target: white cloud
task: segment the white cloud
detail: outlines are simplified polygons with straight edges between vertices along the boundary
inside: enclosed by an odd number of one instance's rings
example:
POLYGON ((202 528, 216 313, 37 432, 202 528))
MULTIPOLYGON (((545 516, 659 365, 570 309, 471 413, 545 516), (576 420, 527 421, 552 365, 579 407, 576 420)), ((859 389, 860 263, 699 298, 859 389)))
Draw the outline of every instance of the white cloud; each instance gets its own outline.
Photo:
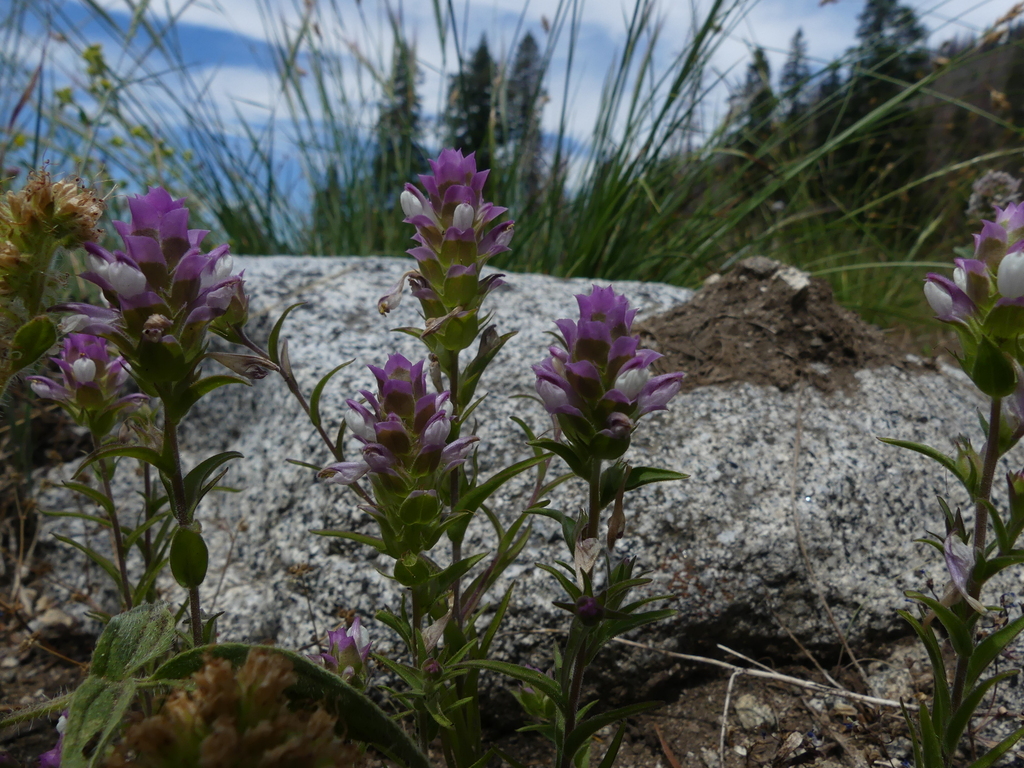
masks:
MULTIPOLYGON (((333 4, 310 1, 316 11, 313 44, 337 58, 338 78, 353 102, 373 105, 381 94, 371 72, 386 74, 390 67, 392 36, 388 18, 388 7, 400 14, 405 34, 415 45, 423 79, 420 89, 427 114, 444 112, 448 78, 456 69, 455 36, 466 56, 485 32, 493 56, 511 58, 516 34, 532 30, 543 48, 546 41, 540 19, 554 20, 557 3, 551 0, 466 0, 454 3, 457 35, 449 28, 443 48, 431 3, 375 0, 338 0, 333 4)), ((775 73, 782 67, 791 37, 798 27, 803 29, 812 63, 823 65, 851 47, 862 2, 858 0, 841 0, 821 6, 817 0, 763 0, 749 5, 745 17, 730 31, 709 63, 708 80, 725 75, 708 100, 711 113, 721 115, 728 88, 742 77, 753 45, 764 46, 775 73)), ((607 74, 622 49, 634 0, 589 0, 585 3, 569 88, 565 88, 569 28, 564 29, 545 84, 550 98, 544 113, 544 130, 556 131, 564 104, 572 137, 586 142, 599 116, 601 90, 607 74)), ((306 4, 289 0, 212 0, 207 3, 167 0, 150 8, 163 17, 179 16, 182 22, 241 35, 263 43, 296 33, 306 4)), ((259 120, 267 110, 252 103, 273 105, 274 87, 255 62, 219 61, 217 50, 190 52, 220 69, 203 68, 201 74, 213 73, 209 97, 230 116, 237 108, 246 119, 259 120)), ((933 45, 955 34, 982 29, 1008 8, 1011 0, 909 0, 931 32, 933 45)), ((665 0, 657 12, 661 36, 656 61, 664 67, 689 39, 695 11, 685 0, 665 0)), ((124 0, 103 0, 106 8, 124 10, 124 0)))

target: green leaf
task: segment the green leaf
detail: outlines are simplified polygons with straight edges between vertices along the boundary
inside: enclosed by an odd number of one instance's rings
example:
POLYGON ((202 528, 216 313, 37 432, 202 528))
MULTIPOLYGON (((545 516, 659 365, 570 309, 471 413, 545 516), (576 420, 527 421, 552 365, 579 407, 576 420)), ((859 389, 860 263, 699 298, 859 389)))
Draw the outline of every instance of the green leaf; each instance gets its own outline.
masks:
POLYGON ((134 458, 149 464, 165 474, 171 474, 173 470, 168 461, 159 453, 152 449, 140 446, 114 446, 110 447, 104 447, 88 455, 83 461, 78 470, 78 475, 86 467, 101 459, 124 457, 134 458))
POLYGON ((966 623, 962 620, 951 610, 935 599, 920 592, 908 591, 906 595, 925 604, 932 610, 943 625, 949 635, 950 640, 957 655, 962 658, 970 658, 975 649, 972 639, 970 630, 966 623))
MULTIPOLYGON (((375 615, 375 619, 386 625, 397 633, 404 641, 406 647, 411 648, 414 644, 411 629, 407 621, 386 610, 379 610, 375 615)), ((405 612, 403 608, 403 617, 405 616, 405 612)))
POLYGON ((979 582, 983 583, 1001 571, 1012 565, 1024 563, 1024 551, 1018 550, 1013 550, 1008 554, 998 556, 989 560, 985 560, 977 565, 974 573, 975 577, 979 582))
POLYGON ((983 328, 997 337, 1006 339, 1017 337, 1024 326, 1024 307, 1012 304, 1002 305, 997 305, 989 311, 983 322, 983 328))
POLYGON ((352 363, 354 361, 350 360, 337 366, 323 377, 317 384, 312 392, 309 404, 309 419, 314 427, 319 427, 321 423, 321 417, 319 411, 319 406, 323 391, 330 380, 335 374, 352 363))
POLYGON ((188 528, 179 527, 172 538, 170 554, 170 563, 172 574, 179 585, 186 589, 193 589, 201 585, 205 579, 207 573, 209 560, 209 551, 201 534, 188 528))
POLYGON ((488 553, 480 553, 461 560, 430 577, 430 594, 429 603, 423 608, 428 611, 435 600, 442 596, 454 582, 462 577, 474 566, 486 557, 488 553))
POLYGON ((1024 614, 987 637, 978 644, 968 662, 966 684, 968 690, 972 687, 988 667, 995 659, 1024 628, 1024 614))
POLYGON ((64 487, 85 496, 93 501, 97 504, 106 512, 108 516, 113 516, 115 511, 113 501, 100 490, 81 483, 71 481, 63 482, 64 487))
POLYGON ((0 728, 4 728, 43 717, 62 711, 69 706, 73 693, 69 693, 57 698, 52 699, 21 709, 15 710, 0 719, 0 728))
POLYGON ((939 768, 945 764, 943 757, 940 740, 930 713, 926 706, 922 706, 919 710, 919 718, 921 734, 921 743, 924 762, 922 768, 939 768))
POLYGON ((310 533, 323 536, 343 538, 370 546, 380 552, 384 552, 386 548, 383 540, 379 538, 371 536, 348 531, 338 530, 310 529, 310 533))
POLYGON ((478 652, 481 657, 486 658, 488 654, 490 646, 497 632, 506 612, 515 584, 513 581, 509 586, 504 595, 487 627, 484 635, 479 644, 478 652))
POLYGON ((101 555, 93 549, 70 538, 57 534, 52 534, 57 540, 70 545, 81 551, 98 565, 109 575, 116 585, 120 588, 122 584, 121 576, 116 566, 107 558, 101 555))
POLYGON ((559 708, 564 711, 564 704, 561 690, 557 682, 543 673, 507 662, 492 660, 481 659, 461 661, 458 666, 463 668, 480 669, 497 672, 521 681, 542 692, 554 701, 559 708))
POLYGON ((163 571, 169 562, 169 558, 159 558, 153 562, 135 587, 133 594, 134 603, 141 603, 144 599, 157 578, 163 571))
POLYGON ((549 564, 541 563, 536 563, 537 567, 550 573, 557 579, 562 587, 572 600, 577 600, 582 594, 580 587, 573 582, 564 574, 559 570, 549 564))
POLYGON ((636 466, 631 469, 627 478, 625 488, 628 491, 633 490, 642 486, 654 483, 684 480, 690 478, 687 474, 659 468, 642 466, 636 466))
POLYGON ((618 728, 615 736, 609 745, 604 757, 600 763, 598 768, 613 768, 614 763, 622 742, 627 725, 623 722, 618 728))
POLYGON ((973 368, 970 374, 972 380, 985 395, 994 398, 1001 398, 1012 394, 1016 387, 1017 381, 1016 372, 1005 354, 987 337, 983 336, 979 342, 973 368))
POLYGON ((576 521, 564 512, 560 510, 544 507, 535 507, 527 510, 527 513, 548 517, 557 521, 561 524, 563 536, 567 546, 572 553, 576 538, 576 521))
POLYGON ((124 548, 127 553, 131 548, 147 530, 171 516, 170 511, 166 511, 152 517, 131 531, 124 539, 124 548))
POLYGON ((482 483, 468 490, 460 499, 457 508, 452 512, 474 512, 503 484, 524 471, 540 463, 547 457, 541 455, 529 458, 512 465, 500 471, 482 483))
POLYGON ((909 441, 899 440, 888 438, 876 438, 881 442, 898 447, 905 448, 917 452, 930 458, 937 462, 957 477, 960 482, 966 486, 966 478, 963 477, 958 470, 954 459, 929 446, 909 441))
POLYGON ((952 713, 949 721, 944 730, 944 750, 946 754, 953 754, 972 716, 979 706, 986 694, 995 684, 1019 674, 1019 670, 1011 670, 994 675, 972 690, 964 697, 963 701, 956 711, 952 713))
POLYGON ((76 518, 95 523, 107 528, 112 527, 109 519, 79 512, 60 511, 52 510, 38 510, 42 514, 51 517, 59 517, 76 518))
POLYGON ((115 735, 120 731, 123 719, 135 697, 137 685, 133 679, 110 680, 91 674, 76 690, 72 696, 64 738, 61 762, 62 768, 90 768, 104 764, 106 756, 106 748, 115 735))
POLYGON ((220 387, 232 384, 243 384, 247 386, 252 386, 252 382, 248 378, 225 374, 218 374, 199 379, 186 390, 164 400, 166 417, 177 423, 185 417, 193 405, 206 395, 220 387))
POLYGON ((617 721, 625 719, 660 706, 662 702, 643 702, 619 708, 590 718, 578 724, 572 732, 566 735, 564 749, 565 753, 574 757, 580 750, 588 745, 589 738, 600 729, 617 721))
POLYGON ((920 741, 918 734, 918 730, 905 704, 901 700, 900 705, 902 714, 912 741, 912 748, 914 760, 913 764, 916 766, 923 766, 923 758, 920 741))
POLYGON ((34 318, 19 328, 11 342, 11 372, 15 373, 33 364, 43 356, 57 342, 57 334, 55 325, 50 317, 45 315, 41 315, 34 318))
POLYGON ((268 356, 271 361, 280 366, 280 360, 278 354, 278 342, 281 331, 286 318, 294 309, 304 305, 304 302, 299 302, 290 306, 284 310, 276 322, 270 334, 268 341, 268 356))
POLYGON ((110 619, 97 642, 90 669, 91 676, 103 677, 112 680, 125 680, 145 666, 160 657, 170 649, 174 638, 175 619, 165 603, 147 603, 115 616, 110 619))
POLYGON ((1024 737, 1024 728, 1021 728, 1011 734, 976 761, 969 766, 969 768, 989 768, 997 761, 1019 741, 1024 737))
POLYGON ((589 472, 586 461, 577 455, 571 447, 558 441, 546 438, 530 441, 529 445, 543 449, 554 453, 563 459, 576 476, 589 480, 589 472))
POLYGON ((209 477, 222 465, 233 459, 244 458, 242 454, 236 451, 229 451, 214 455, 204 460, 190 471, 184 478, 184 483, 186 507, 189 521, 192 520, 194 512, 205 493, 204 486, 209 477))
MULTIPOLYGON (((430 768, 429 762, 401 727, 364 694, 345 682, 339 677, 299 654, 281 649, 262 646, 255 646, 283 656, 291 662, 297 679, 296 684, 288 689, 288 694, 294 698, 326 703, 329 711, 339 717, 339 725, 351 739, 369 743, 387 756, 410 768, 430 768)), ((152 680, 184 679, 202 668, 204 655, 228 659, 237 667, 244 663, 251 647, 237 642, 199 647, 182 654, 165 664, 154 673, 152 680)))
POLYGON ((946 668, 941 649, 933 631, 919 622, 916 617, 903 609, 896 612, 909 623, 927 650, 931 667, 933 671, 934 684, 933 707, 939 722, 947 722, 950 712, 951 700, 946 668))

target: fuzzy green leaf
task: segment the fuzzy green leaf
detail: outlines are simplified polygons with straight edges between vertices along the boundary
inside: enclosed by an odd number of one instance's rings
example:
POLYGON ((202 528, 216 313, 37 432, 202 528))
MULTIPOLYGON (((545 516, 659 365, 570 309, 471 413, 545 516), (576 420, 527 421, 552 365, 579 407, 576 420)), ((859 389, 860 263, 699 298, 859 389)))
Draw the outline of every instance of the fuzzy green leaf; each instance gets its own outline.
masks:
POLYGON ((106 748, 121 727, 123 719, 134 699, 138 687, 133 679, 111 680, 91 674, 76 690, 72 696, 64 739, 61 762, 62 768, 90 768, 104 764, 106 748))
POLYGON ((56 328, 51 318, 45 315, 41 315, 34 318, 17 330, 11 343, 11 350, 13 354, 10 355, 12 373, 17 372, 33 364, 43 356, 57 342, 57 335, 56 328))
POLYGON ((115 616, 108 622, 96 644, 90 669, 90 675, 115 680, 125 680, 147 664, 157 659, 169 650, 173 642, 175 624, 174 617, 164 603, 147 603, 115 616))

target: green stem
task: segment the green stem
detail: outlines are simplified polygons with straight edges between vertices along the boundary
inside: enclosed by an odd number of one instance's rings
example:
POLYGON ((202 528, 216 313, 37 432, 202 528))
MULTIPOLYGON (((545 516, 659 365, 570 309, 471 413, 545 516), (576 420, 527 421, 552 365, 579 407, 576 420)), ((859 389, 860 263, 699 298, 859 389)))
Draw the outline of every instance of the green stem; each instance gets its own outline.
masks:
MULTIPOLYGON (((449 364, 448 373, 450 392, 450 402, 452 406, 452 423, 457 425, 462 409, 462 404, 459 397, 460 377, 459 364, 459 350, 449 351, 449 364)), ((452 585, 453 615, 458 627, 462 628, 463 620, 461 608, 461 579, 457 578, 452 585)), ((459 499, 460 477, 461 468, 457 468, 450 473, 450 504, 452 511, 456 508, 459 499)), ((452 564, 458 563, 461 558, 461 540, 452 539, 452 564)), ((459 437, 458 432, 454 433, 453 439, 459 437)))
MULTIPOLYGON (((564 739, 570 735, 576 726, 587 652, 587 643, 583 639, 572 662, 573 666, 567 701, 564 739)), ((587 538, 597 538, 599 530, 600 512, 600 493, 602 460, 593 458, 591 466, 591 476, 589 486, 589 500, 587 538)), ((574 756, 563 750, 559 768, 570 768, 574 756)), ((572 643, 574 633, 570 632, 568 643, 572 643)), ((571 648, 567 645, 567 657, 571 648)), ((571 555, 575 555, 574 545, 571 555)))
MULTIPOLYGON (((424 660, 420 658, 419 649, 419 641, 423 616, 422 607, 415 591, 409 588, 412 606, 412 646, 410 651, 414 668, 421 669, 424 660)), ((430 715, 426 711, 424 705, 416 707, 416 724, 417 736, 422 754, 428 754, 427 734, 430 715)))
MULTIPOLYGON (((171 503, 175 517, 180 527, 187 527, 190 523, 186 506, 186 497, 181 466, 177 427, 177 423, 166 417, 167 411, 165 406, 164 433, 164 453, 172 460, 172 472, 170 473, 171 503)), ((189 598, 193 640, 196 647, 203 645, 199 588, 195 586, 189 590, 189 598)))
MULTIPOLYGON (((999 435, 1001 420, 1001 398, 992 398, 989 420, 989 433, 986 440, 982 474, 977 493, 973 542, 975 562, 980 563, 984 556, 987 536, 988 518, 988 509, 995 472, 999 456, 999 435)), ((951 699, 951 710, 955 712, 962 702, 966 684, 967 670, 970 656, 958 656, 951 699)), ((983 584, 977 581, 972 575, 969 585, 968 594, 975 599, 979 598, 983 584)))
POLYGON ((589 502, 587 538, 597 538, 599 532, 600 504, 600 493, 602 462, 599 458, 592 461, 589 495, 589 502))
MULTIPOLYGON (((132 610, 133 602, 126 564, 126 556, 123 538, 110 485, 106 462, 101 458, 98 462, 98 468, 104 493, 111 503, 111 509, 109 517, 111 524, 111 534, 121 577, 121 587, 125 604, 126 610, 132 610)), ((98 450, 100 446, 100 442, 96 434, 93 434, 94 447, 98 450)))

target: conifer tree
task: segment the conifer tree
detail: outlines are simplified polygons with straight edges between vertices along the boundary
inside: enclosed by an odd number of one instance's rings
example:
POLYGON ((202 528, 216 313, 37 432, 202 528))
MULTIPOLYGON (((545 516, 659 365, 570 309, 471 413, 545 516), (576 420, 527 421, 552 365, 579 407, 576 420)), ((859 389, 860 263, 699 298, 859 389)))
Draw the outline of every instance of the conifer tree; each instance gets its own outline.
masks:
POLYGON ((421 104, 416 88, 419 76, 415 53, 401 35, 396 33, 390 80, 380 104, 379 115, 375 131, 376 145, 373 161, 373 177, 381 190, 401 189, 404 183, 412 180, 415 174, 426 170, 425 154, 421 146, 421 104))
POLYGON ((492 168, 492 144, 494 137, 492 126, 492 98, 495 67, 487 45, 486 36, 482 35, 478 46, 463 64, 462 71, 450 78, 448 105, 446 144, 465 153, 476 152, 477 167, 482 170, 492 168))
POLYGON ((739 89, 731 97, 732 109, 740 126, 739 142, 745 151, 755 152, 771 134, 772 117, 777 105, 777 101, 771 85, 771 75, 770 64, 763 48, 759 46, 754 49, 752 61, 748 66, 744 80, 739 89))
POLYGON ((804 38, 802 28, 798 28, 790 43, 790 48, 787 59, 781 71, 779 83, 781 94, 782 117, 787 121, 793 122, 807 110, 807 99, 805 88, 810 77, 810 70, 807 59, 807 44, 804 38))
POLYGON ((507 107, 504 113, 502 143, 512 143, 514 153, 518 160, 516 169, 519 185, 528 202, 536 198, 540 191, 542 179, 541 113, 547 95, 542 86, 543 72, 543 63, 538 45, 532 34, 527 32, 517 49, 507 87, 507 107))

